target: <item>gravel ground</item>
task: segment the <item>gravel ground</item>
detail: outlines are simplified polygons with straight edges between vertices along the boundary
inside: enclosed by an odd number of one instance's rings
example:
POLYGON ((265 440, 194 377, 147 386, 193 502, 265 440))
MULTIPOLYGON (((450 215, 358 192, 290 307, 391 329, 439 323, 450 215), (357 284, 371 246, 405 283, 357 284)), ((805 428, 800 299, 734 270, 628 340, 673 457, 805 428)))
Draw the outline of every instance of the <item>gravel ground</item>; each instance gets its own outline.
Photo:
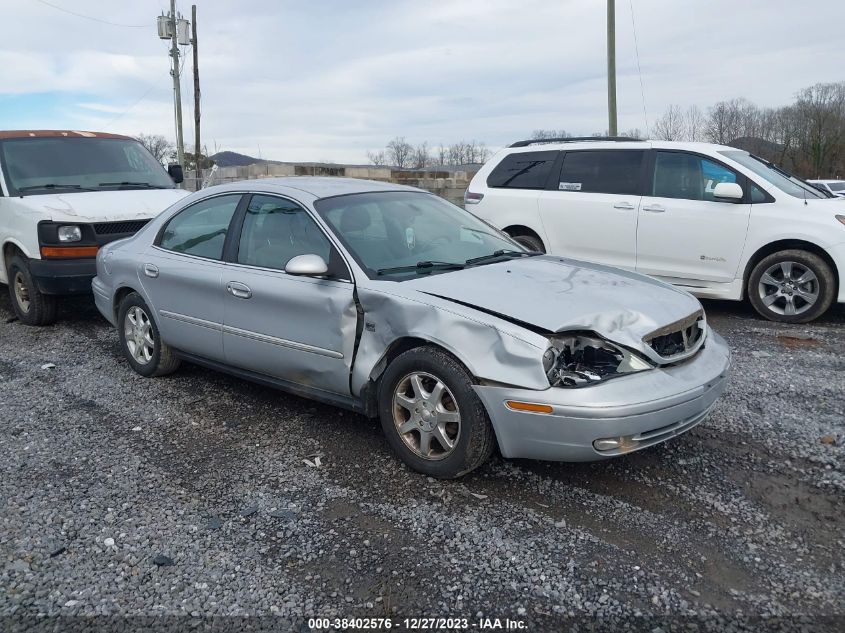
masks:
MULTIPOLYGON (((14 321, 5 291, 0 305, 0 630, 25 629, 28 615, 277 616, 270 628, 300 627, 305 617, 466 617, 474 628, 480 618, 512 618, 534 631, 590 624, 651 630, 701 626, 708 630, 776 628, 844 630, 845 469, 845 311, 840 307, 816 324, 795 327, 763 322, 745 304, 706 303, 711 324, 728 339, 734 354, 733 381, 709 421, 668 444, 599 464, 568 464, 492 459, 488 465, 458 482, 439 482, 411 472, 393 458, 375 421, 189 365, 167 379, 144 379, 132 372, 120 353, 116 335, 86 298, 70 302, 57 326, 36 330, 14 321)), ((240 629, 260 620, 218 619, 240 629)), ((148 622, 123 618, 88 622, 148 622)), ((62 618, 65 627, 82 619, 62 618)))

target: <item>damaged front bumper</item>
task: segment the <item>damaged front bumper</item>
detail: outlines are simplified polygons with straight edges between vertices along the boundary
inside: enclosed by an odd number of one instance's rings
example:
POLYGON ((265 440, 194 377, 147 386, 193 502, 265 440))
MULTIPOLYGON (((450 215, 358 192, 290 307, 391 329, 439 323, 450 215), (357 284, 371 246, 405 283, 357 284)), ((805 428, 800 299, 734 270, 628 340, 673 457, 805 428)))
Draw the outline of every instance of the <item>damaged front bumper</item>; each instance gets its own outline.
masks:
POLYGON ((580 389, 552 388, 540 391, 488 385, 475 385, 475 389, 485 406, 495 430, 500 450, 505 457, 561 461, 594 461, 620 455, 662 442, 685 432, 705 419, 726 387, 730 365, 730 351, 724 339, 711 330, 704 346, 694 357, 679 364, 628 375, 580 389), (551 413, 514 410, 507 401, 538 404, 551 413))

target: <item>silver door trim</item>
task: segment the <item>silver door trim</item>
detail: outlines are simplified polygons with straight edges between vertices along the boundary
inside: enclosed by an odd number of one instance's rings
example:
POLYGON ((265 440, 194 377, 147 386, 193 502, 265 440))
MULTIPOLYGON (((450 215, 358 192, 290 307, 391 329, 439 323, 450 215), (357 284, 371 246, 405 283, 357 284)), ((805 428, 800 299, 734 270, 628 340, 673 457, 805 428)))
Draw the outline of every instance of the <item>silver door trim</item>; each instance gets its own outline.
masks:
POLYGON ((345 356, 340 352, 293 341, 230 326, 224 325, 222 328, 224 334, 229 334, 279 346, 316 354, 342 360, 345 356))
POLYGON ((218 331, 222 331, 223 328, 222 324, 190 316, 164 310, 160 310, 159 314, 163 317, 182 322, 218 331))

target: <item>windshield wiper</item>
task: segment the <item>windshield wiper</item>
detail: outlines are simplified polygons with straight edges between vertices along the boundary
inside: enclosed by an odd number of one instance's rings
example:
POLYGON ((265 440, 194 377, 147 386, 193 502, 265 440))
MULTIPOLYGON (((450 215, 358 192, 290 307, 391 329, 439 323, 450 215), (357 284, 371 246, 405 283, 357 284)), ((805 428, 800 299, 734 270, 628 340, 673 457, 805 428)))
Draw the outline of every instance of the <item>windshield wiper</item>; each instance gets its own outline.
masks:
POLYGON ((16 187, 19 192, 41 189, 73 189, 87 191, 96 191, 93 189, 76 184, 45 183, 46 184, 33 185, 22 187, 16 187))
POLYGON ((99 187, 118 186, 129 186, 146 188, 155 189, 162 189, 166 187, 164 187, 145 182, 121 181, 123 182, 113 182, 99 183, 99 187))
POLYGON ((465 264, 453 262, 433 261, 427 260, 418 262, 414 265, 383 268, 376 271, 378 275, 383 275, 392 273, 411 272, 426 272, 434 270, 456 270, 465 268, 465 264))
POLYGON ((491 254, 477 257, 466 260, 466 265, 472 265, 496 260, 501 258, 520 257, 528 257, 540 255, 541 253, 532 251, 528 252, 524 251, 518 251, 510 249, 501 249, 495 251, 491 254))

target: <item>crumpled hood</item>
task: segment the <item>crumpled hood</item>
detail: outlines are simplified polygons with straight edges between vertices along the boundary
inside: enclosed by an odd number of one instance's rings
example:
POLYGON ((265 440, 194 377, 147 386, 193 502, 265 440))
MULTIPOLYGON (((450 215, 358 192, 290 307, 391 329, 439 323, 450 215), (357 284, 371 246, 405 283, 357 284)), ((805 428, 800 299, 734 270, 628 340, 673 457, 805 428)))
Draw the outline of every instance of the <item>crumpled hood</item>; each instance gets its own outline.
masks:
POLYGON ((82 222, 103 222, 153 218, 190 192, 178 189, 102 191, 36 195, 14 198, 16 204, 53 221, 82 222))
POLYGON ((701 308, 699 301, 689 294, 645 276, 605 266, 550 256, 535 256, 424 277, 402 283, 418 291, 498 314, 552 332, 567 330, 591 330, 608 339, 635 349, 644 349, 643 337, 659 328, 688 317, 701 308))

